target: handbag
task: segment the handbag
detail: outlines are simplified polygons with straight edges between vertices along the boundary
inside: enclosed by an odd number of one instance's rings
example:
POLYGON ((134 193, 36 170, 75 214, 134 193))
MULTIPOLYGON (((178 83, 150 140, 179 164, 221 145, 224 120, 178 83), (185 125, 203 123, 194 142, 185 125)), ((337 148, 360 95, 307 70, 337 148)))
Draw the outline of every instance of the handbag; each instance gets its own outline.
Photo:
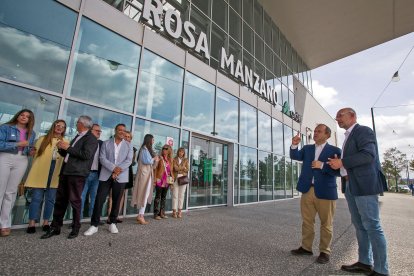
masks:
MULTIPOLYGON (((174 184, 174 180, 173 177, 167 174, 167 171, 164 159, 162 159, 166 175, 167 175, 167 184, 172 185, 174 184)), ((163 158, 162 156, 161 158, 163 158)))
POLYGON ((189 183, 189 180, 187 175, 183 175, 183 176, 177 178, 177 181, 178 185, 183 186, 181 185, 185 185, 189 183))

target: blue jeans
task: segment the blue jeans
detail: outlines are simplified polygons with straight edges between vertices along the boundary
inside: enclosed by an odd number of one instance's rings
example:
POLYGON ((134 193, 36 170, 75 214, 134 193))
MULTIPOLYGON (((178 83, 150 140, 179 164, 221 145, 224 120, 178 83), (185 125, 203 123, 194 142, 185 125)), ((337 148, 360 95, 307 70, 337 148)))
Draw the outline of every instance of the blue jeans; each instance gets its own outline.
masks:
POLYGON ((54 206, 56 194, 57 189, 55 188, 32 188, 31 201, 29 208, 29 220, 34 220, 39 223, 40 215, 40 210, 43 198, 43 196, 45 196, 45 200, 43 216, 43 220, 49 220, 52 214, 54 206))
POLYGON ((82 194, 81 216, 82 219, 83 217, 83 213, 85 201, 87 195, 89 190, 89 199, 90 197, 89 204, 89 209, 88 213, 89 217, 91 217, 93 213, 94 203, 95 205, 95 200, 99 184, 99 177, 98 172, 92 171, 91 171, 86 179, 84 187, 82 194))
POLYGON ((378 195, 358 196, 353 196, 350 192, 347 182, 345 196, 348 203, 348 207, 351 215, 351 219, 356 231, 356 235, 358 243, 358 253, 359 257, 358 261, 364 264, 372 265, 373 264, 375 272, 383 274, 389 274, 387 258, 387 246, 384 233, 380 223, 378 195))
POLYGON ((43 215, 43 220, 49 220, 52 214, 54 206, 56 195, 57 188, 50 188, 50 184, 56 164, 56 160, 52 160, 49 170, 47 183, 45 188, 32 188, 31 202, 29 208, 29 220, 34 220, 39 223, 40 215, 40 210, 44 195, 45 197, 45 203, 43 215))

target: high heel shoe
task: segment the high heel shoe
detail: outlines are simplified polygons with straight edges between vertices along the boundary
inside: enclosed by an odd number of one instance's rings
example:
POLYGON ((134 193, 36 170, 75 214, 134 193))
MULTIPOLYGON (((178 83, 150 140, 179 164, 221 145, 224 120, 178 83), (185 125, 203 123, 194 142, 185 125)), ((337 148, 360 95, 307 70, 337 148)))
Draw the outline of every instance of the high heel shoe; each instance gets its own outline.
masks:
POLYGON ((144 217, 137 217, 136 219, 138 224, 145 225, 149 224, 147 223, 149 222, 145 221, 144 217))

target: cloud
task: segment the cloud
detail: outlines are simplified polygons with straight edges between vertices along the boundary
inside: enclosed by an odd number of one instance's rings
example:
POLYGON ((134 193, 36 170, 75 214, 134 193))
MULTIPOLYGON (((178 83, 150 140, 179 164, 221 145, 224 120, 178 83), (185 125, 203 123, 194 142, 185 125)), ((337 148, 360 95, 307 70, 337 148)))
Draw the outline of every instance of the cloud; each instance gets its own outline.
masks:
POLYGON ((318 102, 326 109, 327 107, 335 105, 339 103, 338 95, 338 91, 335 88, 331 87, 324 86, 323 84, 320 84, 318 80, 313 80, 312 83, 313 91, 313 95, 318 102))

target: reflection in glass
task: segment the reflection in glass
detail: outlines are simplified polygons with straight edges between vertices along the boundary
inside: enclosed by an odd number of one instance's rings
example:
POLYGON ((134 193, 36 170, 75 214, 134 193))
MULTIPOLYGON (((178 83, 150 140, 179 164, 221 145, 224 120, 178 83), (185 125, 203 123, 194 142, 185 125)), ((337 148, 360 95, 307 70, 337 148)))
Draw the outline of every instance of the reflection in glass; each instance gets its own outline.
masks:
POLYGON ((293 194, 294 196, 298 196, 299 195, 299 191, 296 189, 299 178, 301 167, 301 163, 294 161, 292 161, 292 165, 293 171, 292 170, 293 176, 292 180, 293 190, 293 194))
POLYGON ((295 101, 294 94, 293 92, 289 90, 289 103, 290 109, 291 111, 295 111, 295 101))
POLYGON ((102 131, 100 139, 104 141, 108 139, 114 135, 114 127, 119 123, 125 124, 127 129, 131 129, 132 123, 132 117, 122 114, 106 110, 88 105, 72 101, 67 100, 65 103, 64 110, 62 118, 66 121, 67 125, 66 134, 68 140, 70 140, 76 136, 77 132, 76 127, 76 123, 79 116, 83 115, 87 115, 91 117, 93 122, 99 124, 101 127, 102 131))
POLYGON ((252 29, 245 23, 243 25, 243 46, 245 50, 246 51, 250 53, 254 53, 254 34, 252 29))
POLYGON ((61 93, 63 89, 64 81, 77 17, 76 13, 54 1, 42 0, 34 1, 12 0, 1 0, 0 6, 0 76, 5 78, 61 93), (52 14, 57 14, 60 16, 49 16, 52 14))
POLYGON ((184 126, 210 134, 213 132, 214 112, 214 86, 202 79, 188 72, 187 71, 185 78, 185 92, 184 105, 183 124, 184 126))
POLYGON ((212 16, 213 22, 214 22, 227 32, 228 32, 227 25, 227 16, 228 4, 223 0, 213 0, 213 9, 212 16))
POLYGON ((272 124, 273 148, 273 152, 277 154, 282 155, 284 154, 284 147, 283 128, 283 124, 275 119, 273 117, 272 119, 272 124))
POLYGON ((290 106, 289 104, 288 89, 283 83, 281 87, 282 89, 282 98, 283 106, 287 101, 288 105, 289 106, 290 106))
POLYGON ((243 19, 251 26, 253 26, 253 0, 244 0, 243 3, 243 19))
POLYGON ((241 101, 240 104, 240 142, 241 144, 253 147, 257 147, 257 109, 241 101))
POLYGON ((238 141, 238 98, 231 95, 218 88, 217 87, 216 108, 216 120, 215 129, 216 135, 237 141, 238 141))
POLYGON ((272 200, 273 198, 273 185, 272 181, 273 175, 272 171, 273 163, 273 159, 272 154, 267 152, 259 151, 259 157, 258 155, 259 161, 259 200, 261 201, 272 200))
POLYGON ((180 119, 182 95, 182 89, 184 73, 183 69, 145 49, 143 54, 143 58, 141 66, 141 76, 139 84, 138 111, 138 115, 178 125, 180 123, 180 119))
POLYGON ((274 159, 273 163, 274 167, 274 199, 286 198, 285 191, 285 172, 286 168, 285 163, 285 159, 283 156, 277 155, 273 155, 274 159))
POLYGON ((272 45, 272 20, 270 16, 265 12, 264 13, 264 35, 265 43, 269 46, 271 47, 272 45))
POLYGON ((236 42, 236 41, 231 38, 229 40, 229 54, 233 54, 234 58, 235 61, 240 60, 241 62, 242 58, 242 49, 241 45, 236 42))
POLYGON ((228 38, 226 33, 220 29, 217 25, 213 24, 212 26, 211 39, 211 43, 210 50, 211 56, 217 60, 221 60, 221 50, 223 46, 226 50, 228 48, 227 45, 228 38))
POLYGON ((258 137, 258 147, 260 150, 271 151, 272 151, 272 136, 271 121, 271 117, 263 112, 259 111, 258 114, 258 130, 260 134, 258 137))
POLYGON ((204 13, 208 16, 210 17, 211 1, 212 0, 192 0, 192 4, 194 5, 198 8, 204 13))
POLYGON ((291 159, 286 157, 285 159, 286 163, 286 186, 285 184, 286 197, 289 198, 293 197, 293 186, 294 188, 293 179, 293 166, 292 161, 291 159))
POLYGON ((257 186, 257 175, 258 171, 257 166, 257 150, 248 147, 240 146, 240 203, 257 202, 258 198, 257 197, 258 193, 257 186))
POLYGON ((132 112, 134 104, 134 99, 138 69, 140 51, 140 47, 132 42, 85 18, 82 18, 79 37, 80 41, 77 46, 74 58, 74 68, 72 74, 69 92, 69 95, 75 97, 125 111, 132 112))
POLYGON ((234 144, 234 152, 233 167, 234 173, 233 175, 234 179, 233 190, 234 200, 234 204, 239 204, 239 166, 240 168, 239 161, 239 154, 238 150, 239 148, 238 144, 234 144))
POLYGON ((262 7, 257 0, 254 3, 254 29, 257 34, 261 37, 263 37, 263 9, 262 7))
POLYGON ((242 27, 242 20, 240 16, 234 11, 231 8, 229 11, 229 35, 240 43, 242 42, 241 37, 242 39, 242 33, 241 35, 242 27))
POLYGON ((229 3, 232 8, 239 14, 241 15, 241 11, 242 1, 238 0, 229 0, 229 3))
POLYGON ((292 132, 292 128, 286 125, 283 125, 284 129, 284 139, 285 155, 289 157, 290 147, 292 143, 292 137, 293 139, 292 132))

